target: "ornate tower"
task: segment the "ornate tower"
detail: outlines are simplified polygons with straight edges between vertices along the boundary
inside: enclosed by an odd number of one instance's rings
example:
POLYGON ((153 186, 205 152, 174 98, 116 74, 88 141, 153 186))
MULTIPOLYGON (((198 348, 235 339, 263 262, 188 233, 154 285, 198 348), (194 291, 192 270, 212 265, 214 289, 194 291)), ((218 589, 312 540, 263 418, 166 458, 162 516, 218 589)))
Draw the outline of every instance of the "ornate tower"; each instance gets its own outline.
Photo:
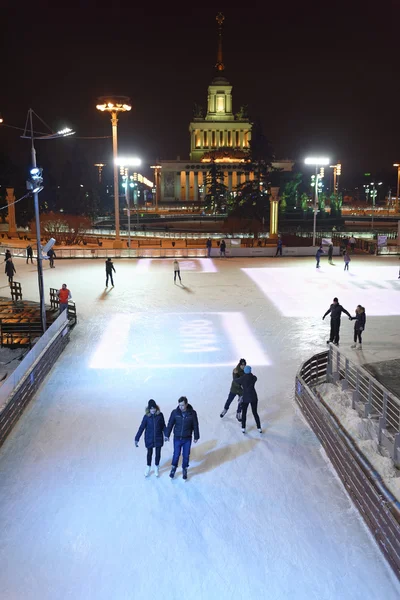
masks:
POLYGON ((195 105, 194 118, 189 127, 191 142, 190 160, 199 161, 204 154, 222 149, 248 151, 251 137, 251 125, 243 108, 235 116, 233 112, 232 99, 232 87, 223 74, 225 68, 223 60, 222 43, 222 27, 225 16, 219 12, 216 18, 218 26, 218 43, 216 68, 217 72, 208 88, 207 112, 205 118, 201 106, 195 105))

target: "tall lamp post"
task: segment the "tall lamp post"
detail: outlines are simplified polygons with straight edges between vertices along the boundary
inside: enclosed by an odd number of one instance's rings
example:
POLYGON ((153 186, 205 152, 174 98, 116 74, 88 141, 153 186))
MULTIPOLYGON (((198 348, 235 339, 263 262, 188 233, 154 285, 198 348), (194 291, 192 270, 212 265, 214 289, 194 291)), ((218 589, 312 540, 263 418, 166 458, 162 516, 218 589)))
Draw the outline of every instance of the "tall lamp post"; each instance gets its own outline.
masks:
POLYGON ((314 198, 314 204, 313 211, 314 209, 313 224, 313 241, 312 245, 315 246, 316 236, 316 218, 318 210, 318 167, 328 166, 330 162, 329 158, 323 157, 307 157, 304 161, 306 165, 310 165, 315 166, 315 182, 314 187, 315 185, 314 198))
POLYGON ((118 248, 121 244, 120 235, 119 204, 118 166, 116 162, 118 155, 117 130, 118 120, 118 113, 129 111, 131 110, 130 98, 125 96, 103 96, 98 99, 99 103, 96 107, 100 112, 107 112, 111 114, 113 149, 114 171, 114 199, 115 221, 115 227, 116 235, 114 247, 118 248))
POLYGON ((381 184, 382 186, 382 181, 377 184, 373 182, 371 182, 372 189, 370 193, 372 200, 372 212, 371 229, 373 229, 374 223, 374 215, 376 200, 377 194, 377 190, 376 185, 380 186, 381 184))
POLYGON ((395 168, 396 166, 398 171, 397 178, 397 190, 396 199, 395 210, 396 214, 398 213, 399 203, 400 183, 400 163, 394 163, 393 165, 395 168))
POLYGON ((129 171, 129 167, 141 165, 141 159, 132 157, 117 157, 114 166, 121 167, 125 169, 125 174, 126 178, 125 180, 126 186, 125 191, 125 195, 127 207, 128 227, 128 246, 130 249, 131 241, 130 213, 130 194, 129 171))

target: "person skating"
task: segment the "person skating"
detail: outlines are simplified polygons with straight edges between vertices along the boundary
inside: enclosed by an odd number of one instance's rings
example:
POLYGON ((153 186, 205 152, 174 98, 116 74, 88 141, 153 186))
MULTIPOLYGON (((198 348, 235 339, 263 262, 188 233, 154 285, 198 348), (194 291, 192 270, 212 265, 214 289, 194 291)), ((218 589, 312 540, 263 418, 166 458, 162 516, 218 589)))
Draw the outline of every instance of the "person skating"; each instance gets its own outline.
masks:
POLYGON ((26 249, 26 264, 28 264, 29 258, 30 260, 33 265, 33 250, 31 246, 32 245, 28 245, 26 249))
POLYGON ((10 285, 13 281, 13 277, 16 272, 16 270, 14 264, 13 264, 11 256, 7 259, 7 260, 5 264, 5 272, 8 277, 8 281, 10 285))
POLYGON ((156 477, 159 477, 159 467, 161 455, 161 450, 164 443, 164 437, 166 433, 166 427, 164 417, 159 407, 153 399, 150 399, 146 408, 144 416, 135 437, 135 445, 137 448, 142 433, 145 432, 145 446, 147 450, 147 466, 145 472, 145 477, 148 477, 150 474, 153 452, 155 448, 155 473, 156 477))
POLYGON ((226 256, 225 251, 226 253, 226 244, 225 240, 222 240, 220 244, 220 257, 224 257, 226 256))
POLYGON ((356 244, 356 240, 352 234, 348 241, 351 249, 351 252, 354 253, 356 244))
POLYGON ((210 257, 211 253, 212 243, 211 238, 208 238, 207 242, 206 240, 207 256, 210 257))
POLYGON ((239 397, 238 409, 239 407, 240 400, 243 394, 243 390, 242 386, 236 383, 236 379, 242 375, 243 375, 244 369, 246 365, 246 360, 242 357, 239 362, 232 372, 232 379, 233 379, 228 396, 223 409, 221 413, 220 412, 220 417, 223 418, 229 409, 229 408, 236 395, 239 397))
POLYGON ((349 318, 349 320, 353 320, 350 314, 342 305, 340 305, 337 297, 335 297, 330 307, 323 316, 322 319, 324 320, 327 315, 331 313, 330 332, 330 339, 326 341, 328 345, 332 341, 335 345, 339 345, 339 335, 341 320, 341 313, 344 312, 349 318))
POLYGON ((68 309, 68 302, 70 298, 71 300, 71 293, 69 289, 67 288, 67 284, 63 283, 61 288, 58 292, 59 303, 59 307, 60 315, 63 311, 68 309))
POLYGON ((180 271, 180 267, 179 263, 177 259, 175 259, 173 263, 174 271, 174 284, 176 281, 177 274, 178 275, 180 283, 182 282, 181 280, 180 271))
POLYGON ((50 268, 55 268, 54 263, 54 259, 56 258, 56 254, 53 248, 50 248, 47 253, 47 255, 49 258, 50 268))
POLYGON ((351 260, 348 250, 346 248, 346 250, 343 256, 344 262, 344 270, 349 270, 349 263, 351 260))
POLYGON ((257 378, 251 371, 251 367, 247 364, 244 368, 244 375, 236 379, 236 383, 240 384, 243 389, 242 420, 242 432, 246 434, 246 420, 249 403, 259 432, 262 433, 259 415, 257 411, 258 399, 257 393, 255 389, 255 385, 257 378))
POLYGON ((277 241, 277 245, 275 257, 279 256, 278 255, 282 256, 282 251, 283 243, 281 238, 279 237, 277 241))
POLYGON ((329 264, 333 265, 333 244, 331 243, 329 244, 328 253, 328 258, 329 264))
POLYGON ((116 272, 113 264, 111 258, 107 258, 105 262, 106 278, 106 287, 108 287, 108 282, 110 277, 112 287, 114 287, 114 284, 112 272, 116 272))
POLYGON ((322 248, 322 246, 320 246, 317 251, 315 256, 316 260, 316 268, 319 268, 320 266, 320 258, 321 256, 324 252, 322 248))
POLYGON ((350 348, 356 348, 360 350, 362 349, 362 333, 365 329, 366 319, 365 308, 358 304, 355 311, 356 316, 351 319, 355 320, 354 329, 354 343, 350 348), (358 346, 356 345, 358 340, 358 346))
POLYGON ((168 441, 173 429, 174 431, 174 449, 170 473, 169 477, 174 478, 178 464, 181 451, 183 456, 182 465, 183 479, 187 479, 187 472, 189 465, 189 460, 192 438, 192 434, 196 444, 200 437, 197 413, 189 403, 185 396, 181 396, 178 401, 178 407, 172 411, 168 422, 165 439, 168 441))

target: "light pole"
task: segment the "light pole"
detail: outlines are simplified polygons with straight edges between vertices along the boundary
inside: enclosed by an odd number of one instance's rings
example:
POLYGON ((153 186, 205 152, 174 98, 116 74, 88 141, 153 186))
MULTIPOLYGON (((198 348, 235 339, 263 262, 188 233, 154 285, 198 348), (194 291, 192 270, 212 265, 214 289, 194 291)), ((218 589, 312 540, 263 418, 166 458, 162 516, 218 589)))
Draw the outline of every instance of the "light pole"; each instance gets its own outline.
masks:
POLYGON ((104 163, 95 163, 94 166, 98 168, 98 182, 101 183, 102 181, 102 172, 103 168, 107 165, 104 163))
POLYGON ((133 166, 137 166, 141 165, 141 159, 132 157, 117 157, 115 162, 115 166, 121 167, 125 169, 125 174, 126 178, 125 181, 126 185, 125 192, 125 197, 127 206, 128 228, 128 246, 130 249, 131 241, 130 213, 130 194, 129 187, 130 189, 129 174, 129 167, 133 166))
POLYGON ((330 162, 329 158, 321 157, 309 157, 304 160, 306 165, 310 165, 315 166, 315 181, 314 204, 313 229, 313 241, 312 245, 315 246, 316 236, 316 218, 318 210, 318 167, 328 166, 330 162))
MULTIPOLYGON (((372 189, 371 192, 372 204, 373 202, 372 212, 371 229, 373 229, 374 223, 374 217, 375 203, 377 195, 377 190, 376 186, 374 182, 371 182, 372 189)), ((379 186, 383 184, 380 181, 377 185, 379 186)))
POLYGON ((99 98, 99 104, 95 107, 102 112, 109 112, 111 115, 113 147, 114 171, 114 197, 115 225, 116 237, 114 247, 119 248, 121 243, 120 236, 119 207, 119 196, 118 173, 118 167, 116 163, 118 155, 117 130, 118 118, 118 113, 123 112, 130 111, 132 107, 131 106, 129 97, 123 96, 104 96, 99 98))
POLYGON ((399 203, 400 182, 400 163, 394 163, 393 165, 395 168, 396 166, 398 171, 397 178, 397 190, 396 199, 395 210, 396 214, 398 213, 399 203))

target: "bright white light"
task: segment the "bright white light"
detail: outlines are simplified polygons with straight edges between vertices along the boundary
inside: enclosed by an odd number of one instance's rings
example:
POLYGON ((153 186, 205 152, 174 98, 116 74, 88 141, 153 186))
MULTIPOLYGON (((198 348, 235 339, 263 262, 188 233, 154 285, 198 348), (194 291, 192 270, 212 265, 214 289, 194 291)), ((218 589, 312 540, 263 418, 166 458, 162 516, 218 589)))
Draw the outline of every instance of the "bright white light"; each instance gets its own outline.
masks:
POLYGON ((140 158, 132 157, 117 157, 115 160, 115 164, 118 166, 140 166, 142 162, 140 158))
POLYGON ((57 135, 64 136, 73 135, 74 133, 75 132, 71 129, 69 128, 65 128, 57 132, 57 135))
POLYGON ((321 157, 309 157, 304 160, 305 164, 317 166, 315 165, 329 165, 330 162, 329 158, 321 157))
POLYGON ((147 368, 214 368, 236 365, 240 356, 245 356, 249 363, 255 366, 263 366, 271 364, 247 323, 245 317, 239 312, 183 313, 132 313, 114 315, 110 320, 90 363, 90 368, 108 369, 147 368), (145 338, 152 340, 151 346, 137 343, 145 338), (113 350, 110 356, 111 345, 113 350))

